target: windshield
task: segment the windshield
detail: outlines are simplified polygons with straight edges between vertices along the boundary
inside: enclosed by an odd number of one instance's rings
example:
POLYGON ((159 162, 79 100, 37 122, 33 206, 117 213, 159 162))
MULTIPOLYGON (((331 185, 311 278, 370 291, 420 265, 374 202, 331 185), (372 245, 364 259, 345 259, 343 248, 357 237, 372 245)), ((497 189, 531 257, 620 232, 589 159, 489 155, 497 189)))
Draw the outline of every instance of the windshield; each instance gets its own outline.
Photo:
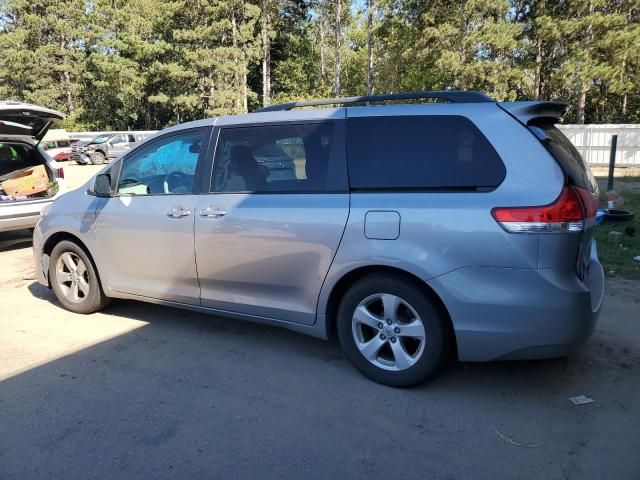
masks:
POLYGON ((99 135, 92 140, 91 143, 104 143, 110 139, 111 135, 99 135))

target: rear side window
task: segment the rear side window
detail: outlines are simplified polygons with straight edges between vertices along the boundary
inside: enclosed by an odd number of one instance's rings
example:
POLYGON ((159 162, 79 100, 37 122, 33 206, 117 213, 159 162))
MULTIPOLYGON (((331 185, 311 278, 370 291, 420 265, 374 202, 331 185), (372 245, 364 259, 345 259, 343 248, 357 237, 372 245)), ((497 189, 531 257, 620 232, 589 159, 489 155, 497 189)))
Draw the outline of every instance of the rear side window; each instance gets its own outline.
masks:
POLYGON ((505 167, 491 144, 471 121, 461 116, 392 116, 388 117, 364 117, 347 119, 347 152, 350 182, 352 189, 461 189, 494 188, 500 184, 505 176, 505 167))
POLYGON ((267 193, 289 193, 304 192, 315 193, 347 191, 348 186, 344 153, 344 124, 336 122, 322 123, 267 125, 244 127, 223 128, 220 132, 215 155, 211 191, 234 193, 246 192, 267 193))
POLYGON ((528 127, 545 146, 557 161, 567 176, 571 184, 587 189, 593 192, 598 192, 597 183, 591 172, 589 167, 571 141, 556 127, 550 121, 541 121, 533 124, 528 127))

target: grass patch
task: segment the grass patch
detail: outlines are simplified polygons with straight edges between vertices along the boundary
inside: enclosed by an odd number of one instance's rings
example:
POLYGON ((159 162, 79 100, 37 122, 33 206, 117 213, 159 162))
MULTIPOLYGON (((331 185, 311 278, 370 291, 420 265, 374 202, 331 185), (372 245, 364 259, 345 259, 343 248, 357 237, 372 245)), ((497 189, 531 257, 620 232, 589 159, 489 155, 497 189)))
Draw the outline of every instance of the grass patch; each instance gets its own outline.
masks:
POLYGON ((624 204, 618 208, 635 213, 633 222, 604 223, 595 227, 594 238, 597 242, 599 258, 608 276, 617 276, 629 279, 640 279, 640 262, 634 260, 633 257, 640 255, 640 222, 638 218, 640 214, 640 192, 622 191, 618 190, 624 199, 624 204), (617 231, 623 233, 628 226, 632 226, 637 230, 634 236, 623 235, 621 242, 613 243, 608 240, 608 232, 617 231))

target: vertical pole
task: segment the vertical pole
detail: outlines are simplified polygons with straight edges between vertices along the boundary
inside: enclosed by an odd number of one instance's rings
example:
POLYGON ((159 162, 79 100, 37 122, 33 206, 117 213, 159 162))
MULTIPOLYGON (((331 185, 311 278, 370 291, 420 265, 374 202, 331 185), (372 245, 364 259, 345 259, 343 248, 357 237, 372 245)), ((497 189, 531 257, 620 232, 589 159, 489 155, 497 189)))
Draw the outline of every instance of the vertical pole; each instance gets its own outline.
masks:
POLYGON ((608 181, 607 188, 608 191, 613 189, 614 173, 616 152, 618 135, 613 135, 611 142, 610 159, 609 164, 608 181))

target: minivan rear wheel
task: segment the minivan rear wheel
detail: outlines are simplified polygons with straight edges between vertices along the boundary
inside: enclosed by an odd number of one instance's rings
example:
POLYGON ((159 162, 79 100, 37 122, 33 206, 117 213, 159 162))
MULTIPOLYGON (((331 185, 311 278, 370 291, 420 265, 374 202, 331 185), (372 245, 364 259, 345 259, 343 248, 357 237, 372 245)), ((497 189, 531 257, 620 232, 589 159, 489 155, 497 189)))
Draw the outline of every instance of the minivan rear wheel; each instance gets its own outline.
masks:
POLYGON ((56 297, 65 308, 76 313, 89 314, 101 309, 108 303, 108 299, 103 292, 93 263, 83 249, 73 242, 64 240, 57 244, 51 253, 49 265, 49 280, 56 297))
POLYGON ((337 332, 341 346, 346 356, 357 369, 367 377, 379 383, 397 387, 405 387, 420 383, 437 372, 447 359, 449 342, 444 316, 436 304, 424 290, 410 280, 394 275, 372 274, 355 283, 344 295, 338 309, 337 332))

